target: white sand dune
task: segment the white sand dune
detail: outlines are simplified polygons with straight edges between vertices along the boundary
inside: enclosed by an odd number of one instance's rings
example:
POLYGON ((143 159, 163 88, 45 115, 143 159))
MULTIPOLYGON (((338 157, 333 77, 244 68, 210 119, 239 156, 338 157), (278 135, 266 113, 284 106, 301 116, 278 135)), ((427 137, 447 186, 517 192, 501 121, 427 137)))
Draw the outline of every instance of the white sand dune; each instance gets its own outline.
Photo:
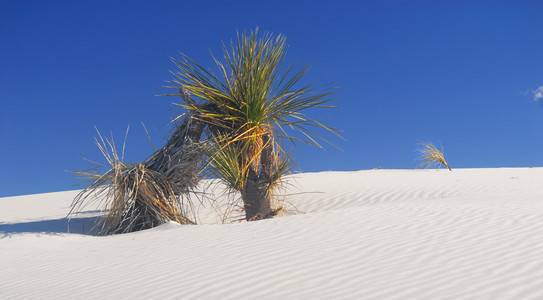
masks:
MULTIPOLYGON (((286 192, 288 199, 301 213, 258 222, 188 226, 171 223, 149 230, 129 234, 101 237, 83 234, 90 224, 92 212, 71 222, 68 234, 64 218, 76 191, 4 198, 0 198, 0 299, 543 299, 543 168, 504 168, 498 169, 415 170, 372 170, 368 171, 307 173, 298 175, 286 192)), ((200 209, 203 223, 213 223, 211 208, 200 209)))

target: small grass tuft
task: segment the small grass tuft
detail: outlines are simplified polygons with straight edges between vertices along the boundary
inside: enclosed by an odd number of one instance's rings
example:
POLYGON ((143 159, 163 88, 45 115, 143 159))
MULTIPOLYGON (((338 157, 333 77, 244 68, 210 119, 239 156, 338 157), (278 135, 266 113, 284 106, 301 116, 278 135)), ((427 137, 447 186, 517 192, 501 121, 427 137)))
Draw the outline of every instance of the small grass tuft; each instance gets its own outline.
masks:
POLYGON ((426 141, 428 142, 423 142, 419 143, 420 148, 416 150, 420 153, 419 162, 416 168, 425 168, 445 166, 451 171, 452 171, 444 157, 442 146, 440 151, 433 143, 426 141))

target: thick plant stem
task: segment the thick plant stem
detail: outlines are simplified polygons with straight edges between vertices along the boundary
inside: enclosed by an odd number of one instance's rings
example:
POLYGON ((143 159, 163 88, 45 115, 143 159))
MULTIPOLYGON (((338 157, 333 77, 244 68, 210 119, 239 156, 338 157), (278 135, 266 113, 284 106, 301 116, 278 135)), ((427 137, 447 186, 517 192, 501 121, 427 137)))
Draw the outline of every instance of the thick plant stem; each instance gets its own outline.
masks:
MULTIPOLYGON (((203 158, 203 153, 200 142, 206 123, 203 121, 199 112, 189 112, 187 116, 177 126, 171 135, 166 145, 158 151, 146 162, 150 169, 161 173, 168 177, 172 182, 174 186, 176 195, 188 194, 197 185, 200 180, 197 169, 203 158)), ((181 87, 180 90, 180 95, 187 105, 197 106, 190 96, 188 92, 181 87)), ((202 108, 208 109, 212 109, 212 105, 203 105, 202 108)))
POLYGON ((258 173, 251 168, 247 177, 247 181, 241 193, 244 204, 245 212, 247 221, 251 221, 269 218, 273 217, 274 213, 272 206, 273 195, 271 190, 270 179, 273 166, 274 156, 273 149, 270 138, 267 135, 263 137, 263 142, 265 146, 261 154, 260 172, 258 173))
POLYGON ((171 180, 175 187, 175 193, 178 195, 186 193, 196 186, 199 180, 197 166, 201 162, 203 154, 198 144, 205 126, 204 122, 199 120, 192 116, 188 116, 182 123, 178 125, 165 146, 155 153, 148 162, 149 169, 162 173, 171 180))
MULTIPOLYGON (((251 221, 269 218, 272 216, 271 202, 272 198, 268 190, 268 184, 264 182, 259 178, 252 174, 250 174, 244 187, 241 193, 244 204, 246 219, 247 221, 251 221)), ((250 173, 256 173, 251 170, 250 173)))

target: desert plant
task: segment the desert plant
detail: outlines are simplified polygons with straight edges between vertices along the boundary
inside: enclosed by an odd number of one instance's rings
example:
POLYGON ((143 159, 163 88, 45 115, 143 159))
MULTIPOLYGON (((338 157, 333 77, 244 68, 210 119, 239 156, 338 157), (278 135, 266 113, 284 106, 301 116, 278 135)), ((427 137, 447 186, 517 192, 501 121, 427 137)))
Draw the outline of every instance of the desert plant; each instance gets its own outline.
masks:
POLYGON ((163 173, 152 169, 149 162, 131 164, 123 162, 124 154, 124 145, 121 157, 119 157, 113 138, 105 139, 97 129, 99 138, 95 138, 96 144, 107 161, 108 165, 96 163, 97 167, 83 171, 74 171, 77 175, 88 180, 90 184, 75 197, 69 215, 76 214, 97 200, 104 215, 93 229, 99 234, 110 234, 130 232, 154 227, 169 221, 173 221, 183 224, 190 224, 195 223, 186 217, 187 213, 187 205, 190 201, 183 203, 181 198, 176 195, 179 185, 169 177, 163 173))
POLYGON ((231 42, 230 47, 224 46, 224 64, 215 59, 221 75, 217 77, 185 56, 183 61, 173 60, 182 71, 175 74, 178 79, 174 81, 184 102, 181 106, 189 110, 173 119, 175 126, 166 145, 142 163, 128 164, 123 162, 123 155, 119 158, 113 140, 104 139, 100 134, 95 141, 108 163, 89 170, 75 172, 89 180, 90 184, 74 200, 70 214, 78 212, 92 201, 101 201, 105 215, 99 223, 99 232, 104 234, 126 232, 148 228, 170 221, 174 221, 185 224, 193 222, 186 217, 191 210, 190 196, 202 177, 207 175, 222 179, 230 190, 241 193, 246 221, 272 217, 282 208, 273 207, 274 192, 282 183, 282 178, 290 172, 293 161, 283 147, 285 141, 300 141, 320 146, 311 128, 321 128, 337 134, 337 130, 321 124, 318 120, 306 117, 303 112, 311 108, 332 108, 327 104, 332 93, 310 83, 299 88, 295 87, 308 70, 307 66, 292 75, 293 65, 280 74, 286 50, 285 38, 281 35, 274 39, 269 33, 259 39, 257 30, 247 35, 238 36, 236 43, 231 42), (289 128, 301 133, 302 138, 288 133, 289 128), (193 101, 191 94, 196 96, 199 102, 193 101))
POLYGON ((416 150, 419 152, 419 162, 417 167, 421 168, 423 167, 425 168, 445 166, 451 171, 451 169, 444 157, 442 146, 440 151, 433 143, 427 141, 419 143, 420 148, 416 150))
MULTIPOLYGON (((179 89, 185 103, 180 105, 192 113, 189 117, 206 123, 207 153, 210 159, 208 167, 211 173, 221 179, 232 189, 241 193, 247 220, 256 220, 273 216, 277 210, 272 206, 274 187, 279 185, 284 175, 289 173, 292 160, 284 148, 285 141, 295 142, 300 141, 316 145, 320 147, 312 128, 324 129, 337 134, 337 130, 324 125, 317 120, 307 117, 303 112, 313 108, 332 108, 327 105, 333 92, 311 83, 296 87, 308 70, 308 66, 293 74, 294 64, 283 70, 282 66, 286 52, 286 39, 280 35, 274 38, 270 33, 258 38, 258 29, 247 34, 238 35, 236 41, 231 41, 229 46, 223 44, 223 63, 214 57, 220 75, 218 76, 205 69, 186 56, 181 60, 173 60, 181 72, 175 73, 174 88, 179 89), (300 136, 287 132, 288 129, 294 129, 300 136), (193 94, 200 102, 195 101, 186 94, 193 94)), ((187 117, 186 113, 177 118, 187 117)))

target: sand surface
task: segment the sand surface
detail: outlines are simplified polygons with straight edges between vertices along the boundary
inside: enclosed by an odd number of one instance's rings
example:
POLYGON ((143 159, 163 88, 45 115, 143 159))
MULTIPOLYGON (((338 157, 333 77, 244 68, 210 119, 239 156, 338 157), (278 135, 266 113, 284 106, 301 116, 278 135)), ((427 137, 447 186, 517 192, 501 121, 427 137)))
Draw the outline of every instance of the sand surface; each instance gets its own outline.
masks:
POLYGON ((217 209, 209 206, 200 207, 198 220, 205 225, 187 226, 170 223, 142 232, 102 237, 85 234, 96 212, 91 209, 71 221, 68 234, 66 215, 76 191, 0 198, 0 299, 543 299, 543 168, 502 168, 496 169, 418 170, 375 170, 348 172, 298 173, 284 192, 288 197, 290 213, 274 219, 248 223, 218 224, 217 209))

